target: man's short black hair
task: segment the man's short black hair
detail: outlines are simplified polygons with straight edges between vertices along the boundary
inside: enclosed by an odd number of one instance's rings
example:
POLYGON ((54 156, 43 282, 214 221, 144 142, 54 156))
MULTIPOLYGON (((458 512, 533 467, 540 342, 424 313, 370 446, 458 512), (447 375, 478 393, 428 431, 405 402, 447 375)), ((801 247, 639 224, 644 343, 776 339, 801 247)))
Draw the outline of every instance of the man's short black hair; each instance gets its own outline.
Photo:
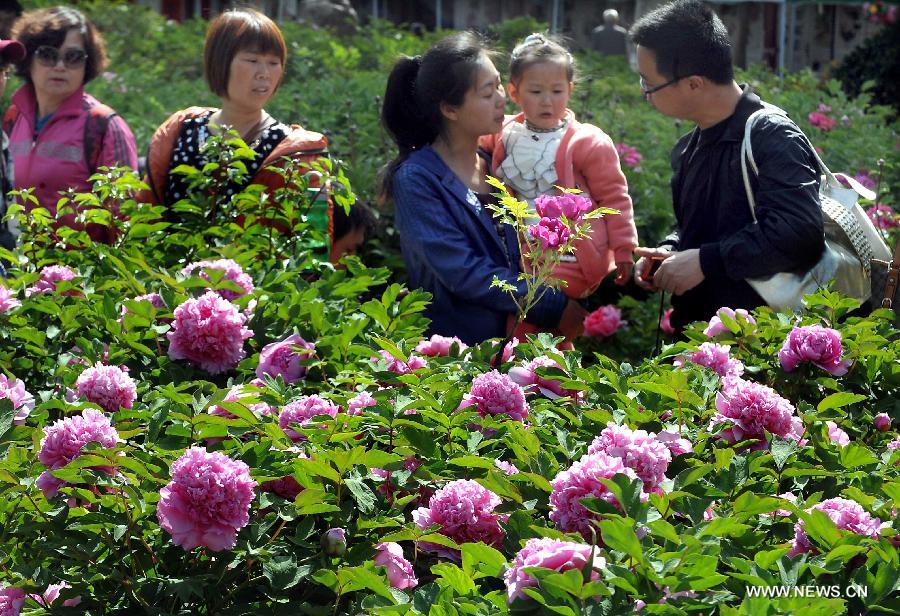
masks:
POLYGON ((649 49, 655 53, 657 72, 669 79, 681 78, 693 75, 705 77, 717 84, 726 85, 733 81, 732 48, 727 29, 712 9, 697 0, 676 0, 659 7, 638 20, 631 29, 630 36, 635 44, 649 49))
POLYGON ((373 212, 365 203, 359 202, 351 206, 349 214, 345 213, 343 207, 338 206, 334 207, 333 214, 333 233, 334 241, 338 240, 350 233, 355 229, 362 229, 367 239, 373 235, 376 225, 376 221, 373 212))

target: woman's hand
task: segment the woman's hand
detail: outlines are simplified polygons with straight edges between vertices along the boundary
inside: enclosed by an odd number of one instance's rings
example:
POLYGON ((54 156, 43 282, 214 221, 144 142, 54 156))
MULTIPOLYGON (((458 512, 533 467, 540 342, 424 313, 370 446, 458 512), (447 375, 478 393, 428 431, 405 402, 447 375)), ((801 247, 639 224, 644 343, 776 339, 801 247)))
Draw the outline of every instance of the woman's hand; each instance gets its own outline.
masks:
POLYGON ((653 276, 656 270, 662 262, 672 256, 673 252, 669 247, 655 248, 637 247, 634 252, 639 258, 634 268, 634 280, 639 287, 648 291, 655 291, 658 289, 654 283, 653 276))
POLYGON ((589 314, 587 310, 578 303, 570 299, 567 303, 562 314, 558 327, 560 331, 567 339, 571 340, 581 335, 584 329, 583 324, 584 320, 589 314))

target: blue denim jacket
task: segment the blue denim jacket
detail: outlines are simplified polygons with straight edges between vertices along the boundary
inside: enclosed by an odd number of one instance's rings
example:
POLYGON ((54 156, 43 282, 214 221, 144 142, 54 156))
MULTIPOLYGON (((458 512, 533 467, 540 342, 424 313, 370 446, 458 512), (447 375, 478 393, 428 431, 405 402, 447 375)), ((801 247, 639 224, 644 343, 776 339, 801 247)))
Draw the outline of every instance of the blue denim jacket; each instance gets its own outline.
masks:
MULTIPOLYGON (((474 344, 489 338, 505 337, 508 316, 516 311, 515 303, 507 292, 490 286, 495 275, 518 287, 521 294, 525 293, 525 283, 517 280, 520 270, 520 254, 513 228, 504 225, 500 236, 488 210, 482 206, 477 198, 447 166, 431 147, 428 146, 411 154, 396 170, 392 183, 397 228, 410 286, 430 291, 434 300, 425 313, 431 320, 430 333, 458 337, 468 344, 474 344)), ((548 290, 528 315, 528 321, 545 329, 557 326, 567 300, 561 291, 548 290)))

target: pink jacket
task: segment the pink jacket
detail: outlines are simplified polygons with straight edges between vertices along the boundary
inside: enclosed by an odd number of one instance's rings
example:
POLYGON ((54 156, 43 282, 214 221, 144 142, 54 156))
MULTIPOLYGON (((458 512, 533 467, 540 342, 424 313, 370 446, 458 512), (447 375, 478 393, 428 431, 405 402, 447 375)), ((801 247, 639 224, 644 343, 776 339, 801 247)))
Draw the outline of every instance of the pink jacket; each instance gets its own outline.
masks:
MULTIPOLYGON (((599 206, 617 209, 621 213, 591 220, 592 235, 576 243, 576 263, 562 263, 556 271, 558 277, 569 282, 564 292, 571 297, 582 297, 588 294, 614 269, 616 261, 631 261, 634 248, 638 245, 637 231, 634 223, 632 204, 614 143, 603 131, 594 125, 578 123, 572 113, 572 120, 558 148, 556 160, 556 169, 560 186, 581 189, 599 206)), ((480 138, 480 145, 492 152, 492 167, 495 174, 506 155, 501 133, 480 138)), ((507 117, 504 126, 511 122, 524 122, 524 113, 507 117)))
MULTIPOLYGON (((85 160, 84 136, 88 110, 100 103, 81 88, 65 100, 38 134, 34 133, 37 105, 33 84, 25 84, 12 95, 12 104, 18 108, 18 116, 10 133, 10 152, 14 163, 15 189, 34 188, 34 194, 42 206, 55 213, 60 193, 70 188, 84 192, 91 188, 88 178, 90 174, 89 162, 85 160)), ((100 148, 98 166, 113 166, 122 165, 137 168, 137 150, 133 134, 123 119, 116 114, 110 120, 100 148)))

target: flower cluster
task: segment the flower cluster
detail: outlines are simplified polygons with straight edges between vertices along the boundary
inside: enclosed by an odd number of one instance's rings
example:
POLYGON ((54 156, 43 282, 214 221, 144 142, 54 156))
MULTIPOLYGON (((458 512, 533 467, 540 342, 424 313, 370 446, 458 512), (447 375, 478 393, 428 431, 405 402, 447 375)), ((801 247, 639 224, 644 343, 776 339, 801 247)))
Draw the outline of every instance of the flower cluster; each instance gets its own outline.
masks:
POLYGON ((408 360, 404 361, 396 358, 389 352, 385 350, 381 350, 378 357, 372 357, 371 360, 376 362, 381 361, 386 363, 386 370, 399 375, 409 374, 413 371, 427 366, 427 361, 423 358, 414 354, 410 354, 408 360))
POLYGON ((310 395, 288 404, 282 408, 278 420, 279 426, 294 442, 306 440, 305 435, 301 434, 290 428, 291 425, 307 425, 313 417, 323 415, 335 417, 339 411, 339 407, 327 400, 317 395, 310 395))
POLYGON ((869 218, 877 228, 885 230, 890 229, 900 228, 900 216, 890 206, 880 203, 868 208, 866 212, 869 218))
POLYGON ((710 342, 701 343, 699 350, 688 355, 686 360, 682 357, 676 358, 674 362, 676 366, 683 366, 686 361, 712 369, 721 377, 732 376, 740 376, 744 370, 744 366, 739 360, 730 358, 730 346, 718 344, 710 342))
POLYGON ((632 469, 643 482, 645 491, 649 492, 657 489, 666 478, 665 473, 673 455, 666 444, 658 439, 654 433, 649 433, 643 430, 632 430, 626 426, 608 422, 607 426, 593 441, 587 450, 587 454, 603 453, 610 456, 620 458, 626 467, 632 469))
MULTIPOLYGON (((81 415, 71 416, 61 419, 43 429, 45 435, 41 442, 38 458, 49 470, 42 473, 37 482, 38 487, 44 492, 46 498, 53 498, 65 482, 53 476, 50 471, 61 468, 80 456, 84 447, 89 443, 95 442, 108 449, 114 448, 120 440, 117 432, 105 415, 97 410, 88 408, 81 415)), ((97 469, 110 472, 108 466, 97 469)))
POLYGON ((528 227, 528 234, 540 242, 542 250, 557 248, 566 244, 571 238, 571 225, 580 222, 585 214, 591 211, 594 206, 591 199, 577 194, 565 193, 561 195, 541 195, 536 198, 534 204, 537 214, 540 218, 539 222, 528 227))
POLYGON ((513 464, 503 460, 495 459, 494 462, 495 467, 502 471, 507 475, 514 475, 520 472, 518 468, 513 464))
MULTIPOLYGON (((437 532, 448 537, 458 544, 481 541, 492 546, 501 546, 504 534, 499 524, 506 519, 505 515, 493 512, 501 503, 499 496, 474 481, 468 480, 456 480, 437 490, 429 500, 428 507, 420 507, 411 514, 418 529, 426 529, 435 524, 440 526, 437 532)), ((457 553, 439 545, 423 543, 421 547, 452 558, 457 558, 457 553)))
POLYGON ((600 498, 615 506, 620 507, 615 496, 600 479, 611 479, 615 474, 623 474, 632 479, 638 477, 633 470, 625 466, 621 458, 599 452, 586 454, 568 469, 560 472, 551 482, 552 490, 550 497, 551 512, 548 517, 564 532, 578 532, 587 539, 591 539, 592 520, 599 519, 598 515, 590 511, 580 503, 581 499, 588 497, 600 498))
POLYGON ((259 364, 256 370, 256 377, 262 380, 266 374, 274 378, 280 375, 287 384, 292 384, 305 377, 307 370, 302 361, 313 356, 315 345, 306 341, 296 333, 282 340, 265 346, 260 353, 259 364))
POLYGON ((19 426, 23 423, 35 406, 35 398, 26 390, 23 382, 15 378, 9 378, 4 374, 0 373, 0 399, 8 399, 12 402, 13 410, 17 413, 14 417, 14 423, 19 426))
POLYGON ((26 596, 25 592, 22 588, 12 587, 0 586, 0 616, 18 616, 25 602, 26 596))
POLYGON ((218 260, 194 262, 184 267, 180 272, 185 276, 192 276, 195 270, 200 270, 198 276, 204 280, 209 281, 210 277, 205 270, 218 270, 224 272, 221 280, 230 282, 239 287, 240 291, 225 289, 216 292, 223 298, 230 301, 251 293, 255 288, 249 275, 244 272, 240 265, 231 259, 216 259, 218 260))
POLYGON ((582 571, 589 561, 592 567, 591 580, 599 578, 598 572, 606 567, 606 562, 596 546, 565 541, 549 538, 532 538, 527 541, 525 545, 514 557, 510 567, 504 574, 509 604, 518 598, 527 598, 522 589, 538 586, 538 580, 524 571, 528 567, 538 567, 559 572, 573 570, 582 571))
MULTIPOLYGON (((859 535, 873 537, 877 536, 881 527, 881 521, 865 511, 861 505, 854 501, 838 497, 826 500, 813 506, 806 510, 807 514, 817 510, 823 512, 828 516, 839 530, 847 530, 859 535)), ((805 531, 805 524, 802 519, 795 523, 795 534, 792 544, 792 549, 787 555, 792 558, 800 554, 817 551, 810 541, 805 531)))
POLYGON ((793 328, 779 352, 779 358, 782 368, 787 372, 794 371, 801 362, 809 362, 835 376, 843 376, 848 370, 853 361, 840 361, 843 351, 840 331, 816 325, 793 328))
POLYGON ((21 306, 21 302, 16 297, 13 291, 2 284, 0 284, 0 314, 8 311, 14 308, 21 306))
POLYGON ((469 347, 464 342, 457 337, 447 337, 436 334, 429 339, 419 342, 415 348, 415 352, 425 356, 437 356, 444 357, 449 356, 452 345, 456 344, 460 353, 469 347))
MULTIPOLYGON (((42 268, 39 279, 33 286, 26 289, 26 298, 34 295, 55 292, 58 282, 75 280, 77 274, 70 268, 63 265, 55 265, 42 268)), ((76 290, 68 290, 64 295, 79 295, 80 293, 76 290)))
POLYGON ((367 392, 363 391, 358 394, 349 400, 347 404, 347 415, 362 415, 364 408, 375 406, 378 402, 367 392))
POLYGON ((624 143, 616 143, 615 147, 622 163, 631 168, 636 172, 640 172, 641 168, 640 165, 643 157, 637 150, 637 149, 624 143))
POLYGON ((174 316, 173 330, 167 334, 170 343, 168 355, 172 360, 185 359, 197 365, 211 374, 217 374, 234 368, 245 355, 242 343, 253 335, 252 331, 244 327, 246 317, 232 303, 209 290, 201 298, 189 299, 176 308, 174 316))
POLYGON ((563 397, 571 397, 576 400, 583 397, 582 392, 563 388, 559 380, 542 376, 537 372, 539 368, 550 368, 563 369, 556 361, 546 356, 540 356, 522 365, 512 368, 509 372, 510 379, 528 391, 537 391, 549 398, 556 399, 563 397))
POLYGON ((418 583, 411 564, 405 559, 402 548, 399 544, 392 542, 382 542, 375 546, 377 553, 373 559, 374 565, 385 567, 389 582, 392 587, 401 590, 417 587, 418 583))
POLYGON ((136 386, 134 380, 129 376, 127 368, 100 364, 84 370, 76 380, 76 390, 78 395, 99 406, 109 413, 117 412, 120 408, 131 409, 136 398, 136 386))
POLYGON ((721 317, 725 316, 736 321, 742 320, 750 324, 756 325, 755 318, 744 309, 740 309, 735 310, 728 307, 721 307, 710 320, 703 333, 708 337, 712 338, 724 332, 729 331, 723 322, 721 317))
POLYGON ((824 132, 829 132, 837 126, 838 122, 827 115, 825 115, 831 112, 831 107, 824 104, 820 104, 817 110, 808 114, 808 119, 811 125, 818 128, 824 132))
POLYGON ((521 386, 508 376, 495 370, 475 377, 470 390, 459 407, 476 406, 477 411, 482 417, 486 416, 507 415, 511 419, 517 421, 524 421, 529 412, 525 399, 525 393, 521 386))
MULTIPOLYGON (((732 425, 722 431, 719 436, 728 441, 734 443, 749 439, 758 439, 765 442, 767 433, 800 441, 804 428, 801 420, 793 414, 795 410, 792 404, 769 387, 735 377, 726 377, 723 381, 723 385, 716 398, 716 406, 717 412, 710 422, 709 430, 720 424, 728 423, 732 425)), ((764 442, 757 447, 766 447, 764 442)))
POLYGON ((604 338, 610 336, 628 323, 622 320, 621 310, 612 304, 600 307, 591 313, 585 318, 583 323, 585 335, 604 338))
POLYGON ((160 491, 160 498, 157 508, 157 518, 162 528, 172 536, 174 543, 189 551, 201 545, 215 551, 234 548, 237 532, 249 522, 249 509, 254 497, 255 481, 251 478, 248 465, 217 452, 209 453, 204 447, 191 447, 171 467, 172 481, 160 491))

